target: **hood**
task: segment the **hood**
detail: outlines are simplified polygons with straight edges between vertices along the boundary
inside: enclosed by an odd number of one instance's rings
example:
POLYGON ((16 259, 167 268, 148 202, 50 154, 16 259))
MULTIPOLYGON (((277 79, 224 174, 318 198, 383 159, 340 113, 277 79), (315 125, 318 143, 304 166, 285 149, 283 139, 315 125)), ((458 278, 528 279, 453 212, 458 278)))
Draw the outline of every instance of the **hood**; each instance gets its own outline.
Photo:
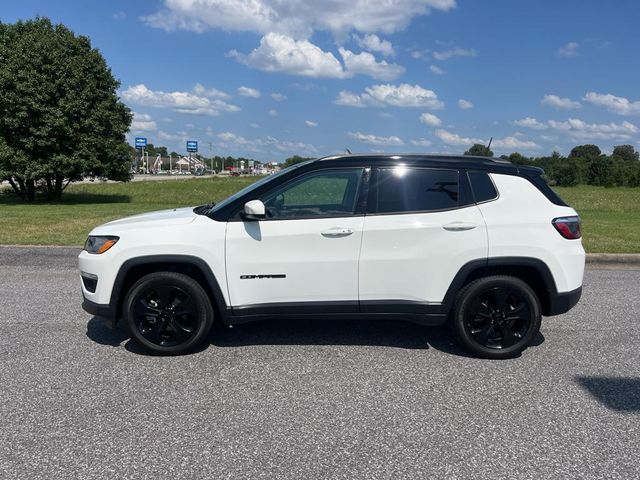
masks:
POLYGON ((113 232, 124 229, 128 230, 134 228, 149 228, 181 225, 185 225, 193 222, 198 215, 193 212, 194 207, 187 207, 151 212, 127 217, 109 222, 99 226, 95 229, 95 233, 102 234, 106 234, 107 230, 113 232))

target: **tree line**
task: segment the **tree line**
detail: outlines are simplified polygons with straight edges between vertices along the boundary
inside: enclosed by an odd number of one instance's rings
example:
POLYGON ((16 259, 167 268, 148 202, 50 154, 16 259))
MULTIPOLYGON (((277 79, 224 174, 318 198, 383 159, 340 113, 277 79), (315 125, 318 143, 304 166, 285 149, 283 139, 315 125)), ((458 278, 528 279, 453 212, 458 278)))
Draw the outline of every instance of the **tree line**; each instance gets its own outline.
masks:
MULTIPOLYGON (((639 154, 632 145, 619 145, 614 147, 611 155, 605 155, 597 145, 586 144, 574 147, 566 157, 554 151, 550 156, 528 157, 517 152, 499 157, 515 164, 539 167, 544 169, 546 179, 551 185, 566 186, 575 186, 581 184, 610 187, 617 186, 640 187, 640 165, 639 154)), ((467 155, 493 156, 493 153, 487 146, 476 144, 464 153, 467 155)))

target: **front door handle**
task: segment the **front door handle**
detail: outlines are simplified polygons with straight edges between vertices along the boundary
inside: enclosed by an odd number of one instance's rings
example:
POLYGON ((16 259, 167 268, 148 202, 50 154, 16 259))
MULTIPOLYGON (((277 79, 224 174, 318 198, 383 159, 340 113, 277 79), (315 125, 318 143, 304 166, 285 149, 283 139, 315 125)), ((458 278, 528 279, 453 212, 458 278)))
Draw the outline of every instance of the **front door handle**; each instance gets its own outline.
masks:
POLYGON ((354 230, 350 228, 339 227, 335 227, 329 229, 322 232, 321 233, 322 236, 331 238, 344 237, 348 236, 354 233, 354 230))
POLYGON ((449 231, 464 231, 473 229, 477 227, 477 224, 465 222, 453 222, 442 226, 442 228, 449 231))

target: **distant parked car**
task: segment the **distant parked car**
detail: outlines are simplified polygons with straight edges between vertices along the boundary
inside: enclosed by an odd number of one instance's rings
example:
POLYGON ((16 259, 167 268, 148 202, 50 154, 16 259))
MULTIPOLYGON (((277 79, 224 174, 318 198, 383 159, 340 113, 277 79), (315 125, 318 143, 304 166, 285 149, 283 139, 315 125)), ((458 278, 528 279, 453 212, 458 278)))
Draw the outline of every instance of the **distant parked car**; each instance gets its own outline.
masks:
POLYGON ((545 183, 538 168, 517 166, 502 160, 477 157, 346 155, 304 162, 264 178, 220 203, 144 214, 107 223, 92 231, 79 258, 85 311, 124 322, 137 342, 154 353, 175 354, 190 351, 205 341, 214 321, 231 324, 276 317, 388 319, 407 320, 427 325, 449 324, 462 345, 479 357, 504 358, 520 354, 538 334, 542 317, 568 312, 581 297, 585 255, 581 242, 580 219, 545 183))

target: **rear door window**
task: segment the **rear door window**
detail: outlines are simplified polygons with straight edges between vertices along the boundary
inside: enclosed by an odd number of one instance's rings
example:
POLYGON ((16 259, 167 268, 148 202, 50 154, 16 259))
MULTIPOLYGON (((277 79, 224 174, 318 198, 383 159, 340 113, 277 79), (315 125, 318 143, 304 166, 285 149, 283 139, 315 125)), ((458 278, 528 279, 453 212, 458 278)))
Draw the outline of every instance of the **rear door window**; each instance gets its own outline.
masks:
POLYGON ((455 170, 408 167, 400 165, 394 167, 380 168, 377 173, 377 188, 375 212, 381 214, 437 211, 456 208, 460 205, 459 200, 459 172, 455 170))

